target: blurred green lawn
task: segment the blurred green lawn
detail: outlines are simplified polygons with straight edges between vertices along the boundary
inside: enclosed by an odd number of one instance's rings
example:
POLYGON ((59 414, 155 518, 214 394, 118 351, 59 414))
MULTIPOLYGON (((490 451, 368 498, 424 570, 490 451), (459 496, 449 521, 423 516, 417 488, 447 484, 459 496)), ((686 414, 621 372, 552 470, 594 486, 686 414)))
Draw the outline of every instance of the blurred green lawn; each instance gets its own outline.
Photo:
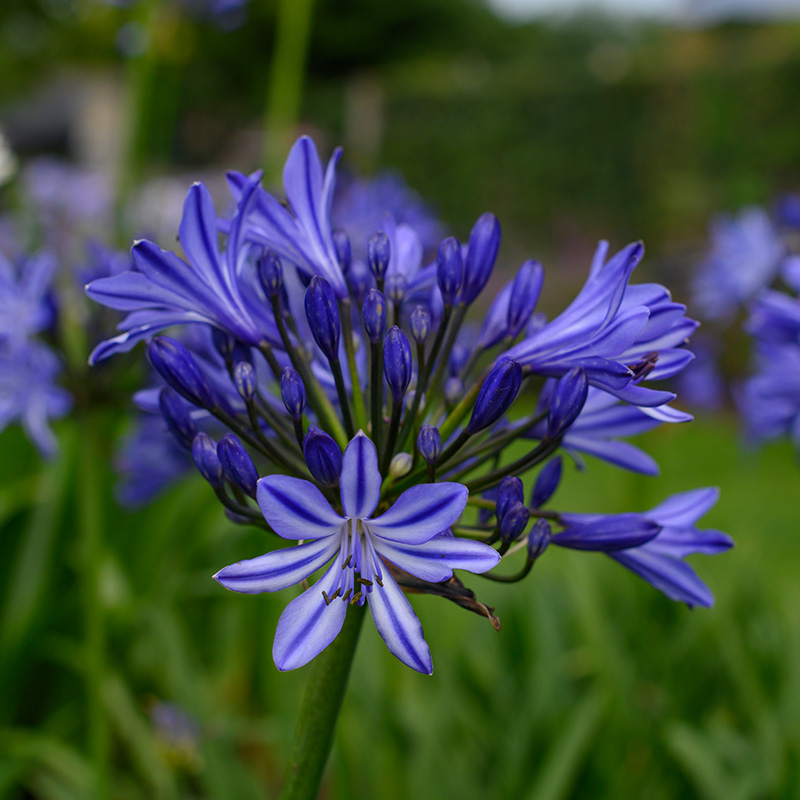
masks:
MULTIPOLYGON (((798 595, 797 460, 788 443, 749 453, 740 446, 732 418, 664 428, 641 440, 662 466, 662 479, 633 476, 592 461, 584 474, 570 468, 555 506, 576 510, 645 510, 669 494, 703 485, 720 485, 723 498, 703 523, 731 532, 738 544, 730 553, 692 561, 717 595, 715 609, 691 611, 673 603, 602 555, 549 550, 524 584, 503 585, 464 575, 481 600, 495 606, 504 626, 499 634, 485 620, 430 596, 413 599, 434 655, 435 673, 430 679, 408 670, 390 656, 371 625, 364 630, 323 796, 342 799, 367 794, 382 798, 715 798, 788 798, 800 795, 800 599, 798 595)), ((92 447, 105 447, 68 422, 60 427, 63 458, 42 468, 18 431, 7 431, 0 440, 0 544, 3 596, 0 662, 0 797, 66 798, 89 797, 95 759, 109 763, 113 798, 270 798, 278 792, 306 670, 278 674, 270 654, 274 623, 293 592, 251 597, 228 594, 209 579, 216 568, 267 549, 265 535, 226 523, 212 494, 199 479, 188 480, 150 507, 134 514, 117 510, 110 498, 111 470, 91 468, 92 447), (149 712, 158 701, 177 704, 196 721, 199 735, 174 741, 154 727, 149 712), (102 718, 91 723, 87 670, 97 668, 90 637, 103 641, 102 718), (85 589, 95 574, 104 604, 99 622, 85 589), (101 537, 96 562, 84 521, 101 537)))

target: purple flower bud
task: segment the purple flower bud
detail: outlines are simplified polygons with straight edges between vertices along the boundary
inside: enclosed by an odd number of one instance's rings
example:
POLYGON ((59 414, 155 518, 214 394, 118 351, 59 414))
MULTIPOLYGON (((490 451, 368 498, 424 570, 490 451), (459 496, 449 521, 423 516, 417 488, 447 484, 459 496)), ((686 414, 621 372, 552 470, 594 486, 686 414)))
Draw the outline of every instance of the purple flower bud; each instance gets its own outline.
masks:
POLYGON ((192 403, 203 408, 210 408, 215 406, 210 387, 194 357, 183 344, 169 337, 160 336, 153 339, 147 346, 147 354, 152 366, 171 387, 192 403))
POLYGON ((332 488, 338 485, 342 467, 342 452, 334 439, 314 425, 310 425, 303 441, 303 450, 306 463, 314 479, 322 485, 332 488))
POLYGON ((199 432, 195 437, 192 443, 192 457, 198 470, 211 486, 217 489, 223 487, 224 478, 223 471, 217 453, 217 444, 212 438, 203 432, 199 432))
POLYGON ((448 237, 440 243, 437 254, 437 282, 443 298, 445 305, 453 305, 457 300, 464 276, 464 269, 461 244, 453 237, 448 237))
POLYGON ((241 362, 246 362, 253 366, 254 364, 251 348, 243 343, 236 341, 232 351, 231 358, 234 364, 241 362))
POLYGON ((485 379, 477 397, 470 421, 465 430, 471 435, 493 424, 504 414, 518 394, 522 380, 522 368, 518 362, 509 358, 503 358, 494 366, 485 379))
POLYGON ((409 384, 412 374, 412 359, 411 348, 406 335, 396 326, 392 326, 384 342, 384 373, 393 397, 397 403, 401 400, 409 384))
POLYGON ((412 311, 410 315, 410 327, 412 335, 417 344, 423 345, 430 331, 431 323, 431 316, 427 309, 421 305, 417 305, 412 311))
POLYGON ((375 286, 375 282, 374 277, 364 262, 359 260, 351 262, 351 266, 347 274, 347 280, 350 292, 352 296, 357 303, 361 303, 369 289, 375 286))
POLYGON ((386 300, 383 294, 376 289, 370 289, 364 298, 362 309, 363 324, 368 337, 371 342, 375 343, 379 342, 385 332, 386 322, 386 300))
POLYGON ((391 257, 391 249, 390 242, 387 235, 382 231, 376 231, 370 235, 367 244, 367 254, 369 267, 376 278, 381 279, 386 275, 391 257))
POLYGON ((197 432, 196 426, 190 415, 190 408, 180 395, 169 387, 164 387, 159 394, 159 404, 162 415, 170 431, 181 445, 190 449, 197 432))
POLYGON ((527 324, 536 307, 543 284, 544 272, 542 265, 538 262, 533 260, 528 260, 522 264, 513 282, 509 300, 507 319, 507 330, 506 335, 513 339, 520 333, 527 324))
POLYGON ((496 506, 495 510, 497 521, 501 524, 506 513, 512 506, 524 503, 524 489, 522 481, 519 477, 509 476, 502 480, 497 490, 496 506))
POLYGON ((548 412, 547 427, 547 437, 551 439, 562 436, 579 415, 587 399, 588 387, 588 381, 584 371, 580 366, 571 370, 559 379, 553 391, 548 412))
POLYGON ((441 451, 441 438, 439 430, 436 426, 427 424, 421 426, 417 440, 417 448, 419 453, 428 465, 431 466, 435 464, 441 451))
POLYGON ((240 361, 234 365, 233 376, 234 383, 240 395, 246 402, 250 402, 255 395, 256 389, 256 373, 252 364, 247 361, 240 361))
POLYGON ((491 274, 500 245, 501 233, 499 222, 493 214, 487 213, 479 218, 471 231, 464 268, 464 278, 461 293, 461 301, 466 304, 472 303, 485 286, 491 274))
POLYGON ((224 473, 229 480, 251 498, 256 496, 256 485, 259 477, 255 466, 250 456, 238 438, 232 433, 228 432, 221 439, 217 446, 217 454, 224 473))
POLYGON ((258 274, 261 285, 268 299, 272 300, 279 295, 283 286, 283 274, 282 265, 279 257, 275 252, 265 248, 263 252, 259 258, 257 264, 258 274))
POLYGON ((282 398, 287 411, 292 419, 298 421, 302 418, 306 402, 306 398, 304 384, 300 375, 293 367, 285 367, 282 371, 280 378, 280 386, 282 398))
POLYGON ((335 294, 327 280, 319 276, 314 276, 311 281, 305 294, 305 309, 311 332, 317 344, 325 356, 330 360, 337 359, 341 328, 338 309, 335 294))
POLYGON ((227 362, 231 361, 236 343, 235 338, 223 331, 217 328, 212 328, 212 343, 215 349, 223 358, 227 362))
POLYGON ((347 274, 350 268, 352 255, 350 239, 347 233, 341 228, 334 228, 332 231, 332 238, 339 265, 343 273, 347 274))
POLYGON ((501 539, 505 542, 511 542, 521 536, 528 524, 530 517, 530 510, 519 501, 508 508, 504 515, 500 524, 500 533, 501 539))
POLYGON ((405 295, 407 284, 405 277, 399 273, 394 273, 387 276, 385 288, 387 297, 394 303, 400 303, 405 295))
POLYGON ((528 552, 528 560, 534 561, 546 550, 550 542, 551 536, 551 528, 547 520, 539 518, 534 524, 528 536, 527 548, 528 552))
POLYGON ((531 497, 531 507, 535 509, 542 507, 552 496, 558 487, 562 473, 562 458, 558 456, 547 463, 541 470, 537 478, 531 497))

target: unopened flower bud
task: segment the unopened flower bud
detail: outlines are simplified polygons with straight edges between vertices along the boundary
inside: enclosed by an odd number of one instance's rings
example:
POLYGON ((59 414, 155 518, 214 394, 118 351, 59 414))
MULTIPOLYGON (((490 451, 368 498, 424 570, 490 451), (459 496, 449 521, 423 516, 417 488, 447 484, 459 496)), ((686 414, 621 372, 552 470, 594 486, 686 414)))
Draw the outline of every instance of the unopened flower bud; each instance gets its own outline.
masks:
POLYGON ((410 472, 413 464, 413 458, 410 453, 401 452, 394 455, 391 461, 389 469, 389 475, 394 479, 401 478, 410 472))
POLYGON ((426 424, 421 426, 417 439, 417 448, 420 454, 427 464, 431 466, 435 464, 439 456, 442 444, 439 429, 433 425, 426 424))
POLYGON ((391 248, 388 236, 382 231, 376 231, 370 235, 367 244, 367 252, 369 268, 377 279, 381 279, 386 275, 391 257, 391 248))
POLYGON ((530 512, 528 508, 521 503, 517 502, 506 511, 500 524, 500 533, 501 539, 505 542, 511 542, 521 536, 528 524, 530 517, 530 512))
POLYGON ((166 382, 181 395, 195 405, 205 408, 215 407, 210 386, 191 352, 181 343, 169 337, 160 336, 153 339, 147 347, 147 354, 151 364, 166 382))
POLYGON ((252 364, 247 361, 240 361, 234 365, 233 376, 234 383, 240 395, 246 402, 250 402, 254 398, 256 391, 256 371, 252 364))
POLYGON ((492 369, 487 376, 478 394, 470 421, 466 428, 467 433, 474 434, 488 427, 498 420, 508 409, 518 394, 522 380, 522 368, 518 362, 509 358, 502 358, 492 369))
POLYGON ((386 295, 393 303, 401 303, 406 292, 407 284, 405 277, 399 273, 394 273, 387 276, 385 285, 386 295))
POLYGON ((472 303, 485 286, 491 274, 499 249, 501 234, 499 222, 493 214, 486 213, 477 220, 470 234, 464 268, 464 276, 461 294, 461 301, 466 304, 472 303))
POLYGON ((272 300, 279 295, 283 286, 283 274, 282 265, 279 256, 273 251, 265 249, 259 258, 257 264, 258 274, 261 285, 268 299, 272 300))
POLYGON ((332 238, 338 262, 343 273, 347 274, 350 268, 352 255, 350 239, 347 233, 341 228, 334 228, 332 231, 332 238))
POLYGON ((566 373, 559 379, 553 391, 548 412, 547 427, 547 437, 553 439, 562 436, 578 417, 586 401, 588 392, 588 381, 584 371, 580 366, 566 373))
POLYGON ((210 485, 216 489, 222 488, 224 480, 224 475, 217 452, 217 443, 209 436, 203 432, 198 432, 194 438, 191 448, 193 460, 198 470, 210 485))
POLYGON ((342 451, 332 437, 314 425, 310 425, 303 441, 303 453, 309 470, 316 481, 324 486, 332 488, 338 485, 342 467, 342 451))
POLYGON ((335 294, 327 280, 319 276, 314 276, 311 281, 305 294, 305 309, 310 329, 315 341, 326 357, 330 360, 337 360, 341 328, 339 314, 335 294))
POLYGON ((347 281, 349 288, 351 294, 356 303, 361 303, 369 289, 375 286, 374 276, 364 262, 360 260, 356 260, 351 262, 351 266, 347 274, 347 281))
POLYGON ((306 402, 306 398, 304 384, 300 375, 293 367, 286 367, 281 371, 280 382, 281 395, 288 413, 291 418, 298 421, 302 419, 303 414, 306 402))
POLYGON ((519 477, 513 476, 508 476, 502 480, 497 490, 496 509, 495 513, 498 523, 502 523, 503 518, 511 506, 524 503, 524 489, 522 481, 519 477))
POLYGON ((397 326, 392 326, 384 342, 384 373, 394 400, 398 403, 402 398, 409 384, 412 374, 412 357, 410 345, 405 335, 397 326))
POLYGON ((179 443, 189 450, 197 433, 196 426, 190 415, 190 408, 182 397, 170 387, 164 387, 159 394, 159 404, 162 415, 170 431, 179 443))
POLYGON ((362 309, 363 324, 369 340, 373 343, 379 342, 385 332, 386 322, 386 300, 383 294, 376 289, 370 289, 364 298, 362 309))
POLYGON ((531 507, 535 509, 543 506, 552 496, 559 485, 562 473, 562 458, 559 456, 549 461, 541 470, 534 485, 531 500, 531 507))
POLYGON ((527 539, 528 560, 534 561, 546 550, 550 542, 551 536, 551 528, 547 520, 539 518, 532 527, 527 539))
POLYGON ((412 335, 416 343, 420 345, 424 343, 430 331, 431 323, 431 317, 429 312, 423 305, 417 305, 412 311, 410 315, 410 327, 412 335))
POLYGON ((513 340, 525 328, 536 307, 543 284, 544 270, 540 262, 529 260, 522 264, 512 285, 508 306, 506 335, 513 340))
POLYGON ((455 237, 448 237, 441 242, 438 249, 436 262, 437 266, 437 282, 443 298, 445 305, 453 305, 456 301, 463 282, 464 269, 461 245, 455 237))
POLYGON ((234 434, 229 432, 223 436, 217 446, 217 454, 224 473, 229 480, 246 494, 251 497, 255 497, 258 474, 252 459, 238 438, 234 434))

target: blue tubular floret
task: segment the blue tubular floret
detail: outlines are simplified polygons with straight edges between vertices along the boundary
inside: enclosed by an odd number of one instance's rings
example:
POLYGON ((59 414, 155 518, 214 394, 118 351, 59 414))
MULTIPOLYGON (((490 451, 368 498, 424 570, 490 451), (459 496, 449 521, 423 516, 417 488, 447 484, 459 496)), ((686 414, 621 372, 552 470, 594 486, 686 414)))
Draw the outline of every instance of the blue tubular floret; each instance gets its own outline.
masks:
POLYGON ((267 298, 271 300, 279 295, 283 286, 283 273, 281 261, 277 254, 271 250, 265 249, 259 258, 257 265, 259 280, 267 298))
POLYGON ((505 357, 494 366, 485 379, 476 399, 472 415, 466 429, 466 434, 473 435, 495 423, 508 409, 518 394, 522 380, 522 369, 517 361, 505 357))
POLYGON ((530 504, 532 508, 537 509, 543 506, 552 496, 558 487, 561 478, 562 470, 562 458, 559 456, 546 463, 538 475, 532 492, 530 504))
POLYGON ((383 294, 376 289, 370 289, 364 298, 362 309, 363 326, 371 343, 379 343, 385 331, 386 323, 386 300, 383 294))
POLYGON ((314 276, 310 282, 305 294, 305 309, 310 329, 316 343, 328 360, 337 360, 341 329, 339 314, 335 295, 328 281, 318 276, 314 276))
POLYGON ((479 218, 472 229, 469 240, 464 268, 464 278, 460 298, 462 303, 469 305, 475 300, 487 283, 493 269, 499 248, 501 236, 501 229, 497 219, 492 213, 486 213, 479 218))
POLYGON ((342 451, 332 437, 314 425, 310 425, 303 442, 303 451, 307 466, 311 474, 317 482, 326 487, 332 488, 338 485, 342 467, 342 451))
POLYGON ((183 344, 169 337, 161 336, 152 340, 147 347, 147 352, 151 365, 172 388, 193 404, 203 408, 213 408, 215 404, 210 386, 192 354, 183 344))
POLYGON ((191 448, 193 440, 197 433, 197 428, 191 417, 189 408, 181 396, 170 387, 166 387, 159 393, 159 406, 163 417, 169 429, 179 443, 187 449, 191 448))
POLYGON ((451 306, 455 304, 464 279, 464 268, 461 244, 453 237, 448 237, 442 241, 438 249, 436 262, 437 268, 437 281, 445 306, 451 306))
POLYGON ((301 377, 297 371, 291 367, 285 367, 281 373, 280 380, 281 396, 289 416, 295 421, 301 420, 303 415, 306 403, 306 399, 305 388, 301 377))
POLYGON ((223 436, 217 446, 217 454, 225 475, 231 482, 235 486, 250 497, 255 497, 258 478, 258 473, 252 459, 238 438, 234 434, 229 432, 223 436))
POLYGON ((547 422, 547 438, 555 439, 563 435, 577 418, 586 402, 588 391, 588 381, 583 368, 578 367, 566 373, 558 382, 551 397, 547 422))
POLYGON ((193 460, 198 470, 208 483, 216 490, 221 489, 224 482, 224 473, 217 452, 217 443, 204 432, 198 432, 193 441, 191 449, 193 460))

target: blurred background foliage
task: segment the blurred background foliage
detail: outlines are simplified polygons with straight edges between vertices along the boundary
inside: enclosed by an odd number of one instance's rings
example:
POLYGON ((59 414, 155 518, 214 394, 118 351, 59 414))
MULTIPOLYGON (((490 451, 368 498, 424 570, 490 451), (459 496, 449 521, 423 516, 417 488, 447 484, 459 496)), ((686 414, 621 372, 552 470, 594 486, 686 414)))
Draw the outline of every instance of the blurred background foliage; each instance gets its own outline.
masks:
MULTIPOLYGON (((748 453, 739 445, 735 419, 724 414, 644 436, 642 444, 661 463, 663 478, 632 477, 593 461, 585 473, 570 471, 558 505, 577 511, 644 510, 674 492, 712 483, 722 486, 722 501, 704 522, 732 533, 739 547, 722 557, 696 563, 718 598, 715 610, 689 612, 597 555, 549 552, 526 583, 508 587, 470 578, 469 585, 500 614, 504 631, 431 597, 414 601, 434 654, 436 674, 426 679, 395 663, 368 628, 358 655, 324 791, 324 797, 599 798, 783 799, 800 795, 800 609, 796 458, 787 443, 748 453)), ((409 0, 401 5, 362 0, 321 0, 314 6, 301 128, 313 132, 324 151, 341 142, 352 170, 396 169, 462 237, 481 211, 493 210, 505 228, 501 259, 509 275, 524 257, 540 257, 548 271, 546 299, 552 312, 582 278, 596 239, 645 240, 650 252, 643 268, 681 291, 693 255, 702 249, 709 214, 749 203, 769 204, 777 192, 800 186, 800 23, 724 24, 694 29, 586 15, 567 22, 512 25, 468 0, 409 0)), ((0 795, 15 798, 270 798, 278 793, 306 670, 280 675, 271 661, 272 632, 288 595, 245 597, 226 593, 208 578, 220 566, 264 550, 262 533, 230 526, 200 478, 189 479, 143 511, 122 511, 113 500, 112 448, 129 411, 105 402, 58 425, 61 456, 44 465, 18 429, 2 433, 0 447, 0 795)), ((123 175, 131 113, 125 87, 141 85, 149 113, 137 121, 141 159, 129 180, 172 172, 188 177, 259 167, 276 8, 253 0, 243 25, 227 32, 162 9, 150 1, 127 10, 88 0, 3 0, 0 14, 0 123, 20 160, 51 153, 123 175), (154 53, 147 81, 136 70, 145 45, 154 53)), ((121 229, 119 245, 138 233, 121 229)))

